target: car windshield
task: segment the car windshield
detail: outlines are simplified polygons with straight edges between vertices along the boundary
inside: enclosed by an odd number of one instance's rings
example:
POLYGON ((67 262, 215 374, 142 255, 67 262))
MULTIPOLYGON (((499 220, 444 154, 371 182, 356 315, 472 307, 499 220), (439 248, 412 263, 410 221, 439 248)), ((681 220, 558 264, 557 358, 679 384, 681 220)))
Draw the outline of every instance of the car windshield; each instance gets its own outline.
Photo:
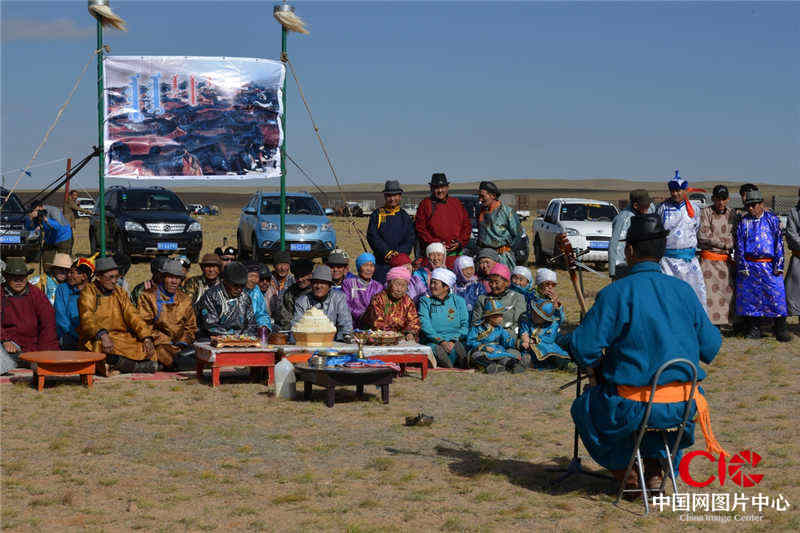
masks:
POLYGON ((11 212, 15 213, 24 212, 23 207, 16 194, 12 194, 9 196, 0 196, 0 211, 11 213, 11 212))
POLYGON ((122 209, 129 210, 149 210, 172 211, 184 211, 185 207, 181 201, 175 194, 168 191, 129 190, 120 192, 120 204, 122 209))
POLYGON ((617 214, 616 210, 612 205, 596 204, 565 204, 561 206, 560 221, 612 221, 617 214))
MULTIPOLYGON (((315 199, 308 197, 294 197, 288 196, 286 199, 286 214, 323 216, 323 212, 315 199)), ((280 215, 280 197, 264 197, 261 201, 261 215, 280 215)))

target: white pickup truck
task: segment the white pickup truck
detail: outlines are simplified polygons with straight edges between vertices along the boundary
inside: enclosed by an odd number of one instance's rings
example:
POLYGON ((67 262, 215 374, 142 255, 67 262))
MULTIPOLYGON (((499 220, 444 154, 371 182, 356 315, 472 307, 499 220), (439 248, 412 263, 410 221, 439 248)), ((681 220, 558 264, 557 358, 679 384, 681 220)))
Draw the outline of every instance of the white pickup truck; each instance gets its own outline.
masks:
POLYGON ((588 250, 588 253, 580 257, 581 262, 608 263, 608 248, 611 236, 612 221, 619 211, 610 202, 579 198, 556 198, 551 200, 543 217, 536 218, 533 222, 532 230, 535 259, 538 265, 544 265, 547 257, 557 255, 555 236, 565 232, 575 252, 588 250))

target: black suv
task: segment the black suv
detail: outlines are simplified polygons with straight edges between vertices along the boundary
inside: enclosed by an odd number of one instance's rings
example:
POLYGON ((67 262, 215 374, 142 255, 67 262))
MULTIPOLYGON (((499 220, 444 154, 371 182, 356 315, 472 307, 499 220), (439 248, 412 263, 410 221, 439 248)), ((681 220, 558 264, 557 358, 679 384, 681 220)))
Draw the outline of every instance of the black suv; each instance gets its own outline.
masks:
POLYGON ((24 225, 26 213, 24 206, 18 196, 4 188, 0 188, 0 248, 2 257, 24 256, 28 262, 35 261, 38 256, 39 243, 40 237, 38 228, 29 232, 24 225))
MULTIPOLYGON (((470 217, 472 224, 472 233, 470 241, 464 253, 474 257, 478 253, 477 240, 478 231, 477 228, 477 220, 480 209, 479 199, 477 195, 451 195, 461 201, 470 217)), ((517 265, 527 266, 529 255, 529 240, 523 225, 521 238, 514 242, 512 248, 517 265)))
MULTIPOLYGON (((197 262, 202 246, 202 229, 200 223, 188 216, 189 210, 175 193, 162 187, 131 187, 111 186, 105 194, 106 236, 106 249, 124 253, 131 257, 179 253, 187 255, 192 262, 197 262)), ((95 252, 99 251, 99 210, 97 207, 90 220, 89 236, 91 249, 95 252)))

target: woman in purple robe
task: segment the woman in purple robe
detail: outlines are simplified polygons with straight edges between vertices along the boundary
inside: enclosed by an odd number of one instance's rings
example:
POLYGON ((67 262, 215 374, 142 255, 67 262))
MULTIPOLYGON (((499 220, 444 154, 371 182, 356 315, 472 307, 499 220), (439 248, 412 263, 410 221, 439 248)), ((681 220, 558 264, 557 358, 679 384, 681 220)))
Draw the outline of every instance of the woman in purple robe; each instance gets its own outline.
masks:
POLYGON ((358 276, 349 276, 342 282, 341 289, 346 295, 348 305, 350 309, 354 325, 360 324, 360 320, 367 309, 373 297, 384 289, 382 284, 372 279, 375 271, 375 256, 370 253, 363 253, 356 258, 356 267, 358 272, 358 276))

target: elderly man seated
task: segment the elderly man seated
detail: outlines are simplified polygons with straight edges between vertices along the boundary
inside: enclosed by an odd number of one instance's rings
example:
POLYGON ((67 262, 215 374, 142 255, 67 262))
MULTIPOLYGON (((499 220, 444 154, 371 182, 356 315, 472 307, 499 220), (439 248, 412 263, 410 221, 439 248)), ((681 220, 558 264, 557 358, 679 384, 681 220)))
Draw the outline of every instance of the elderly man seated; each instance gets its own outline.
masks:
POLYGON ((353 331, 352 318, 345 294, 340 290, 331 290, 333 283, 330 267, 324 265, 320 265, 314 268, 311 279, 311 292, 300 296, 295 303, 295 309, 292 326, 302 318, 306 311, 313 307, 321 309, 337 329, 335 341, 347 342, 353 331))
POLYGON ((196 319, 192 305, 191 297, 178 289, 184 278, 184 271, 179 261, 168 259, 160 268, 155 285, 141 292, 139 296, 139 309, 143 318, 152 329, 158 362, 166 368, 174 369, 178 367, 180 351, 186 349, 193 343, 197 329, 196 319))
POLYGON ((374 297, 362 320, 368 328, 378 330, 388 330, 402 333, 407 341, 416 341, 421 326, 419 316, 414 304, 408 294, 408 284, 412 275, 406 267, 392 267, 388 272, 386 279, 387 283, 385 289, 374 297))
MULTIPOLYGON (((107 354, 106 365, 116 366, 121 372, 131 372, 154 373, 157 369, 156 354, 151 329, 143 319, 138 310, 132 303, 127 292, 117 285, 119 274, 118 266, 112 257, 99 257, 95 263, 95 280, 81 291, 78 301, 78 310, 80 318, 79 336, 81 344, 88 350, 107 354)), ((100 374, 107 374, 108 366, 99 365, 100 374)))
POLYGON ((1 333, 4 352, 0 360, 0 373, 5 373, 18 366, 17 356, 23 352, 59 349, 56 335, 55 318, 53 309, 43 292, 29 283, 26 278, 33 272, 27 268, 23 258, 12 257, 7 259, 7 264, 3 274, 5 280, 2 285, 2 305, 0 309, 2 328, 1 333))
POLYGON ((276 329, 285 331, 290 328, 294 315, 295 303, 301 296, 310 293, 311 289, 311 281, 314 265, 312 261, 306 259, 298 260, 292 267, 295 277, 295 281, 283 294, 280 298, 276 297, 273 300, 273 305, 270 309, 271 313, 276 325, 276 329))
POLYGON ((187 294, 191 296, 191 300, 195 305, 207 290, 219 284, 219 278, 222 268, 222 262, 220 258, 217 254, 205 254, 199 263, 202 271, 202 275, 191 277, 184 281, 181 288, 187 294))
POLYGON ((241 334, 256 336, 258 328, 251 299, 245 288, 247 281, 247 270, 241 263, 233 261, 224 268, 222 276, 222 282, 212 287, 205 292, 195 307, 198 323, 198 338, 207 339, 213 335, 241 334))

